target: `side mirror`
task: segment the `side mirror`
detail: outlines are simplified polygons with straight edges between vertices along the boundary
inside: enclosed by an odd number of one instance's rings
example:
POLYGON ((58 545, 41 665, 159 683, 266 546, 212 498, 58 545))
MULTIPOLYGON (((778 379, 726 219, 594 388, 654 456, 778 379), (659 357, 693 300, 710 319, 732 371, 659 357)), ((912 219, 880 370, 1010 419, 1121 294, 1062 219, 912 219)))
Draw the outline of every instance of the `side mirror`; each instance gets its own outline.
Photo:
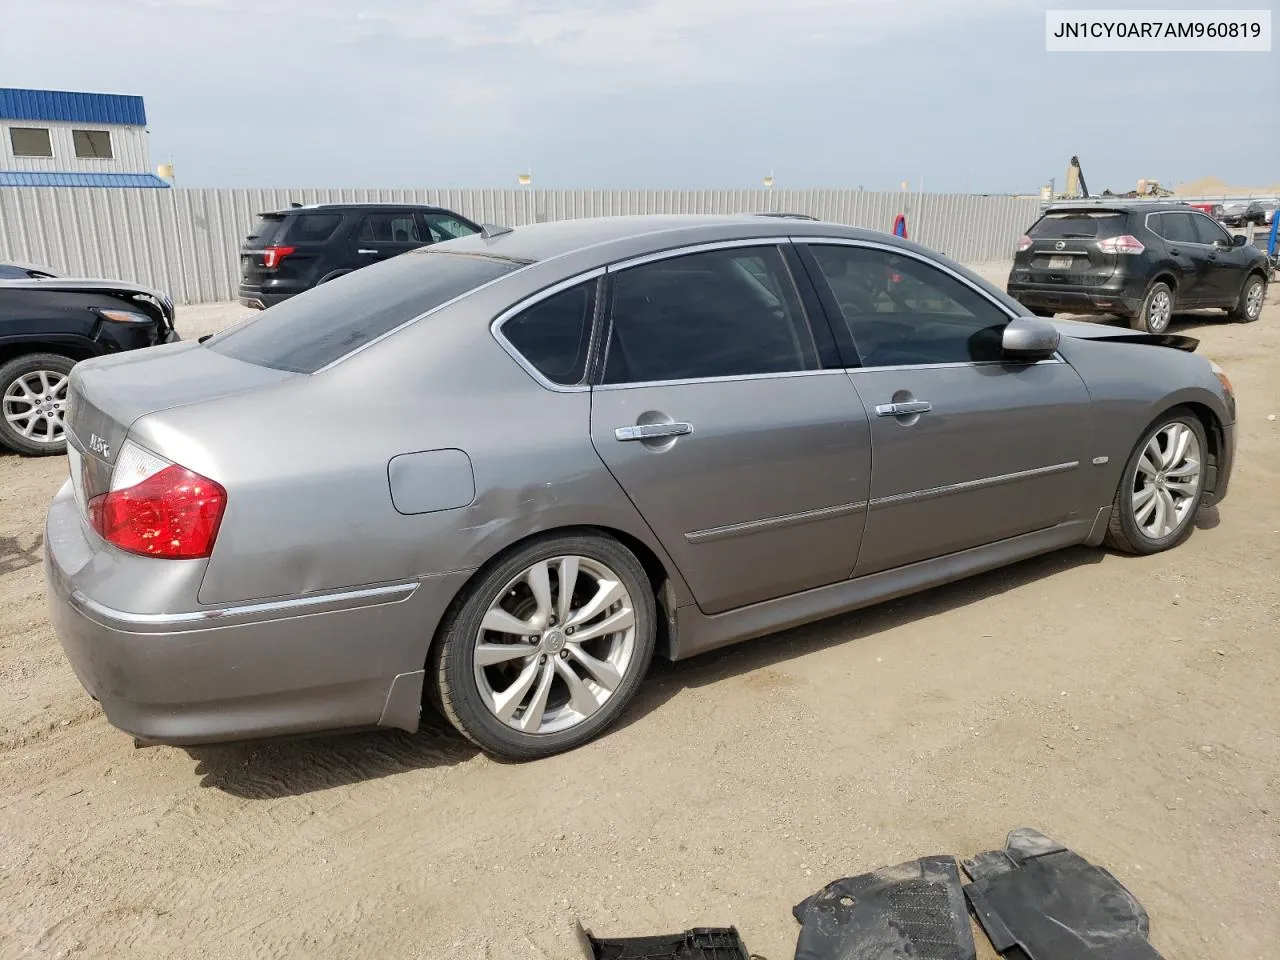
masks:
POLYGON ((1242 247, 1246 245, 1249 239, 1244 235, 1233 235, 1231 243, 1233 247, 1242 247))
POLYGON ((1011 321, 1004 329, 1001 343, 1003 355, 1011 361, 1030 362, 1047 359, 1053 356, 1060 343, 1061 335, 1058 329, 1048 321, 1033 317, 1018 317, 1011 321))

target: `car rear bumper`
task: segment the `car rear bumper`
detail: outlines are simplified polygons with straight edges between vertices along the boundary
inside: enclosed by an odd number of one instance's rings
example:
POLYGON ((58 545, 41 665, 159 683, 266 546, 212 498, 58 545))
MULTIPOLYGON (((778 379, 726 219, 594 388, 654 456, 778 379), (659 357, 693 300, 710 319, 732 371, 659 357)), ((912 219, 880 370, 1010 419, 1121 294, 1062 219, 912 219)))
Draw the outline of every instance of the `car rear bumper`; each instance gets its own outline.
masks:
POLYGON ((171 613, 137 613, 115 609, 94 598, 94 585, 114 576, 106 570, 115 562, 171 563, 126 555, 91 544, 68 481, 55 499, 47 516, 45 566, 50 617, 67 658, 85 690, 99 702, 112 725, 150 743, 190 744, 378 726, 417 730, 427 644, 442 611, 465 580, 465 573, 232 607, 171 613))
POLYGON ((1057 313, 1112 314, 1131 316, 1139 312, 1142 302, 1142 293, 1120 288, 1095 287, 1087 289, 1067 287, 1062 285, 1030 284, 1010 281, 1007 287, 1008 295, 1029 308, 1047 310, 1057 313))
POLYGON ((237 300, 241 305, 261 310, 274 305, 292 297, 302 291, 280 292, 266 292, 256 287, 249 287, 241 285, 238 290, 237 300))

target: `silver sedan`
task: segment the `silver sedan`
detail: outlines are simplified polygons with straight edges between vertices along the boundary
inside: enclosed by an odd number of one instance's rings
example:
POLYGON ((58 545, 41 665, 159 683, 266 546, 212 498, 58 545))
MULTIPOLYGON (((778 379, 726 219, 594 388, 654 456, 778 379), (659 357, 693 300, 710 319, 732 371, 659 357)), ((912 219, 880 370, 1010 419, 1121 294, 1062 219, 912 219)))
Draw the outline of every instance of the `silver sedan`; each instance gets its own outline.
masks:
POLYGON ((466 736, 493 755, 532 759, 581 745, 609 727, 627 707, 654 656, 680 659, 1068 546, 1087 543, 1145 555, 1174 546, 1191 533, 1198 510, 1225 497, 1235 446, 1235 405, 1228 379, 1185 337, 1034 318, 1005 294, 945 257, 899 238, 798 217, 614 217, 495 229, 400 256, 297 296, 213 338, 79 363, 70 377, 69 478, 47 514, 47 570, 53 619, 69 660, 112 723, 146 742, 191 743, 339 728, 416 728, 432 703, 466 736))

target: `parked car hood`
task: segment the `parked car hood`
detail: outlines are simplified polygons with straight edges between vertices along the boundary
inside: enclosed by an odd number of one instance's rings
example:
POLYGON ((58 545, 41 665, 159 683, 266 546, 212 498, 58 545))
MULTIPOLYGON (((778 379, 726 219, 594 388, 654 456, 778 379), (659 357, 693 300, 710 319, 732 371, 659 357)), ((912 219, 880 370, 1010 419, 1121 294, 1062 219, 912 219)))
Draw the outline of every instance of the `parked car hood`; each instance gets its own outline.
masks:
POLYGON ((1135 331, 1126 327, 1118 327, 1100 323, 1056 319, 1053 323, 1063 336, 1078 339, 1101 340, 1122 343, 1158 345, 1193 352, 1198 348, 1199 340, 1195 338, 1176 334, 1157 334, 1135 331))
POLYGON ((153 300, 161 311, 166 324, 172 328, 175 312, 174 304, 168 295, 147 287, 125 281, 90 278, 59 278, 48 278, 13 280, 0 280, 0 289, 21 289, 79 293, 99 293, 128 299, 141 298, 153 300))

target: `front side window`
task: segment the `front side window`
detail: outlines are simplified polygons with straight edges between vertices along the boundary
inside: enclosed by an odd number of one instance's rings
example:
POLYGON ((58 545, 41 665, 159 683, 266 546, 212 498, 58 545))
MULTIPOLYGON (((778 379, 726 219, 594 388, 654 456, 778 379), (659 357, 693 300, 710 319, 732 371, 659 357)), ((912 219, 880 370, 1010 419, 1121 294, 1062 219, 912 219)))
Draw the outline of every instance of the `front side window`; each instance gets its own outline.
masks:
POLYGON ((1230 234, 1214 221, 1208 217, 1201 214, 1187 214, 1194 222, 1194 228, 1199 242, 1203 244, 1212 244, 1219 241, 1230 245, 1232 241, 1230 234))
POLYGON ((26 157, 49 158, 53 157, 50 131, 46 128, 28 128, 12 127, 9 132, 12 150, 15 157, 26 157))
POLYGON ((838 306, 865 367, 982 362, 1002 359, 1001 340, 1008 316, 989 300, 967 284, 916 258, 877 248, 836 245, 814 245, 810 248, 838 306))
POLYGON ((819 368, 817 351, 786 263, 776 245, 723 249, 677 256, 624 269, 614 276, 610 337, 604 376, 605 384, 637 383, 797 372, 819 368))
POLYGON ((476 230, 455 217, 443 214, 429 213, 422 215, 433 242, 440 242, 474 234, 476 230))
POLYGON ((110 131, 106 130, 72 130, 73 144, 76 157, 82 159, 111 159, 113 155, 110 131))
POLYGON ((598 281, 593 279, 581 283, 539 301, 508 320, 501 327, 502 335, 535 369, 551 382, 567 386, 580 384, 585 380, 598 281))
POLYGON ((358 233, 358 238, 361 242, 384 243, 423 243, 416 219, 411 212, 370 214, 366 217, 358 233))

